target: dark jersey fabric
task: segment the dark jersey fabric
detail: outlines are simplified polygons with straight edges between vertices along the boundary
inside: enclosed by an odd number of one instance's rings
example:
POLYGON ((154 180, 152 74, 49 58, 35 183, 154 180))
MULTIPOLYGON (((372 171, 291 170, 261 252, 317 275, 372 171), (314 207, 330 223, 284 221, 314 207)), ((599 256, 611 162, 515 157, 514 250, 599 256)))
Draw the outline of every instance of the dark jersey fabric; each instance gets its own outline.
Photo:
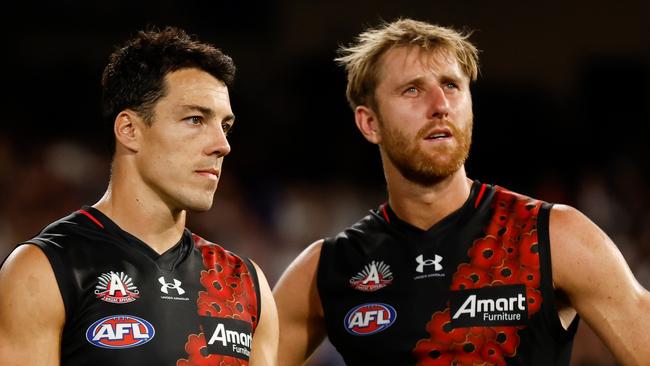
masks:
POLYGON ((61 349, 62 365, 247 365, 250 352, 251 338, 259 318, 260 301, 256 272, 251 262, 197 236, 186 229, 180 241, 165 253, 159 254, 137 238, 124 231, 99 211, 91 207, 84 207, 78 211, 49 225, 35 237, 25 242, 37 245, 46 255, 51 264, 65 305, 66 317, 61 349))
POLYGON ((324 311, 328 336, 348 365, 471 365, 476 364, 534 366, 568 365, 574 336, 577 329, 577 316, 567 331, 562 327, 556 309, 552 282, 548 226, 551 205, 498 187, 474 182, 469 199, 462 207, 427 230, 421 230, 400 220, 386 204, 334 237, 326 239, 322 247, 317 277, 318 288, 324 311))

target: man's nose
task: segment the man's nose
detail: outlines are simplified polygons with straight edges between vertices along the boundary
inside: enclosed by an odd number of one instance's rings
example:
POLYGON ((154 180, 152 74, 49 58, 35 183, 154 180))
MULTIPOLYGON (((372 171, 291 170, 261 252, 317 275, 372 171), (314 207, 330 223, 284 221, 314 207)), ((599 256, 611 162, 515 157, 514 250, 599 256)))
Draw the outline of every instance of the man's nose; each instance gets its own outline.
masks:
POLYGON ((428 116, 432 118, 441 119, 446 118, 448 115, 450 110, 449 101, 442 86, 436 86, 430 90, 429 101, 429 105, 428 116))
POLYGON ((226 134, 221 124, 217 124, 209 133, 210 135, 209 144, 206 148, 205 155, 217 155, 217 157, 222 157, 228 154, 231 150, 226 134))

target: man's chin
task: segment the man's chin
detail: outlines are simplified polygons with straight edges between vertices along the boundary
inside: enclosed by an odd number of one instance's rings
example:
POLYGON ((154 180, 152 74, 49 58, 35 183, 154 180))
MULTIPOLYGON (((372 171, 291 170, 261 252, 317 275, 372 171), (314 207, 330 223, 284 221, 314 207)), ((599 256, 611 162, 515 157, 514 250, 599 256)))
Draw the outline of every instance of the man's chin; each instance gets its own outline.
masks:
POLYGON ((405 178, 414 183, 418 184, 422 186, 429 186, 434 185, 441 182, 445 180, 454 174, 458 169, 453 170, 448 170, 424 171, 403 171, 402 174, 405 178))
POLYGON ((212 203, 211 203, 207 205, 198 205, 187 209, 190 211, 195 212, 201 213, 199 212, 205 212, 210 210, 212 206, 212 203))
POLYGON ((401 174, 408 180, 423 186, 430 186, 445 180, 456 173, 463 165, 463 163, 456 160, 454 161, 441 161, 429 162, 429 164, 422 164, 418 166, 400 165, 396 165, 401 174))
POLYGON ((205 212, 211 209, 211 208, 213 204, 213 200, 211 197, 210 199, 200 200, 196 200, 191 202, 187 202, 185 206, 185 210, 187 211, 194 212, 205 212))

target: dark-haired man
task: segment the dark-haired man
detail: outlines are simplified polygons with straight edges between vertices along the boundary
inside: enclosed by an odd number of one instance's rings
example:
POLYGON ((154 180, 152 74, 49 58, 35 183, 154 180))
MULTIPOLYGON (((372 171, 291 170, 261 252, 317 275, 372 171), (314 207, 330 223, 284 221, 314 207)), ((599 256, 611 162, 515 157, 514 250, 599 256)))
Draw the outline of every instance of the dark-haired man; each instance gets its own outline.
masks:
POLYGON ((210 210, 222 169, 223 158, 231 151, 226 137, 235 120, 230 104, 228 88, 233 81, 235 68, 231 59, 213 46, 194 39, 178 28, 169 27, 162 30, 143 31, 112 54, 102 77, 104 111, 112 123, 116 143, 108 189, 96 204, 87 206, 49 225, 35 237, 18 246, 3 264, 0 277, 0 365, 275 365, 278 337, 277 315, 268 284, 257 265, 197 236, 185 228, 186 212, 210 210))

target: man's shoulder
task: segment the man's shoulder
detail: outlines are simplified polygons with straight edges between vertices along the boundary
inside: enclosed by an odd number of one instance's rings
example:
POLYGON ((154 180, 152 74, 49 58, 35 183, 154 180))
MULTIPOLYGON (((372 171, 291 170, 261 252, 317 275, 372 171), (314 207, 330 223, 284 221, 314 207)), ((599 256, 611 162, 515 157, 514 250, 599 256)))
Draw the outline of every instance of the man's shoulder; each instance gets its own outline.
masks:
POLYGON ((246 264, 246 267, 251 267, 246 258, 226 249, 220 244, 210 241, 194 233, 189 232, 189 229, 188 232, 191 237, 194 247, 194 249, 199 251, 203 258, 205 263, 223 263, 231 265, 235 265, 246 264))
POLYGON ((352 224, 333 236, 325 238, 325 242, 333 242, 342 240, 344 241, 356 238, 360 238, 382 229, 382 223, 384 219, 381 217, 377 210, 370 210, 367 215, 364 216, 356 222, 352 224))
POLYGON ((87 234, 94 224, 82 214, 80 209, 56 220, 48 224, 40 230, 38 234, 18 244, 18 245, 27 244, 34 244, 40 247, 47 246, 63 246, 70 242, 74 242, 77 239, 82 237, 87 234))
POLYGON ((521 201, 538 202, 545 202, 545 201, 534 197, 531 195, 512 190, 498 185, 494 185, 493 188, 495 195, 496 199, 503 199, 523 202, 521 201))
POLYGON ((52 270, 61 272, 70 269, 68 259, 84 251, 92 255, 94 248, 87 245, 92 231, 91 224, 84 223, 85 218, 79 212, 75 211, 48 224, 32 237, 17 243, 12 251, 2 264, 3 266, 12 262, 16 263, 20 266, 32 266, 37 269, 51 272, 52 270))
POLYGON ((188 230, 186 230, 186 234, 191 236, 192 241, 195 248, 200 250, 205 248, 207 250, 211 250, 221 252, 227 252, 232 253, 224 248, 223 246, 212 241, 206 239, 199 235, 188 230))
POLYGON ((329 253, 337 248, 347 251, 348 250, 360 251, 371 250, 386 241, 382 239, 396 235, 395 229, 388 225, 386 220, 382 215, 380 210, 371 210, 368 214, 356 222, 335 235, 324 238, 321 247, 321 253, 329 253))

